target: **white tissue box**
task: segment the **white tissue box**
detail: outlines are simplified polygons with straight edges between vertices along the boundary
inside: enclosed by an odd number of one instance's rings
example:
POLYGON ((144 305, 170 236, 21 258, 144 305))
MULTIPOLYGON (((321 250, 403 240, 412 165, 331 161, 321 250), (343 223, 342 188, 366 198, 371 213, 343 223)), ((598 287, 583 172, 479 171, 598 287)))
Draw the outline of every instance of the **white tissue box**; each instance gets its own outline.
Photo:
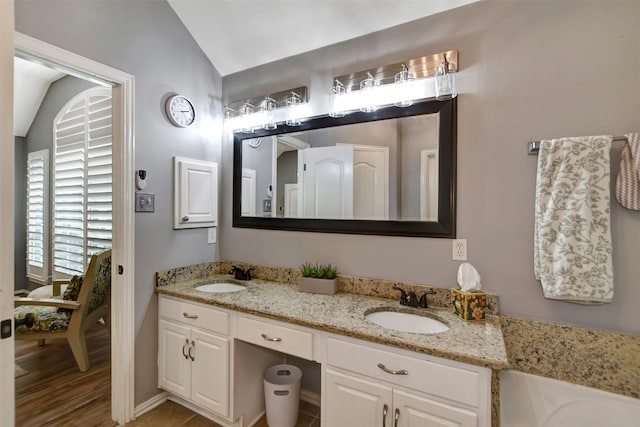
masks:
POLYGON ((451 310, 454 315, 465 321, 484 321, 486 318, 486 310, 487 304, 486 293, 479 291, 466 292, 456 288, 451 288, 451 310))

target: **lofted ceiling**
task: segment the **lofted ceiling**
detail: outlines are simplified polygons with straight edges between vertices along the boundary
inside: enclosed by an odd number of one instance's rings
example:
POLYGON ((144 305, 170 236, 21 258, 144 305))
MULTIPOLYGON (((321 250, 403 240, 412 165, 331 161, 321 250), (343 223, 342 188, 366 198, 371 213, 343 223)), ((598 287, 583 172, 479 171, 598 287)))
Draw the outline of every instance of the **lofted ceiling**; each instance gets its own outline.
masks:
POLYGON ((14 136, 25 137, 33 121, 42 101, 48 90, 51 83, 65 75, 64 73, 30 61, 15 57, 14 64, 14 136))
POLYGON ((208 58, 222 76, 230 74, 381 30, 478 1, 474 0, 167 0, 208 58))

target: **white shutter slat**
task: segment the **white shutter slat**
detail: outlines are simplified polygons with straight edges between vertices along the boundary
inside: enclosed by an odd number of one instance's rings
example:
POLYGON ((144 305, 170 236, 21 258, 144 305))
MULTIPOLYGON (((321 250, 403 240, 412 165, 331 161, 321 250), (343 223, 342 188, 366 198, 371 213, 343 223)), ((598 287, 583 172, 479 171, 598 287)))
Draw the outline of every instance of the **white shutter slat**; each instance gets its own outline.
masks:
POLYGON ((54 236, 54 258, 55 272, 65 274, 82 274, 92 253, 111 247, 112 209, 112 157, 111 136, 112 114, 110 89, 96 88, 81 93, 77 102, 72 101, 70 110, 61 112, 54 125, 54 133, 56 139, 54 236))
POLYGON ((48 252, 47 248, 48 242, 48 204, 49 149, 29 153, 27 159, 27 187, 26 250, 26 274, 29 279, 43 284, 48 282, 49 272, 48 252))

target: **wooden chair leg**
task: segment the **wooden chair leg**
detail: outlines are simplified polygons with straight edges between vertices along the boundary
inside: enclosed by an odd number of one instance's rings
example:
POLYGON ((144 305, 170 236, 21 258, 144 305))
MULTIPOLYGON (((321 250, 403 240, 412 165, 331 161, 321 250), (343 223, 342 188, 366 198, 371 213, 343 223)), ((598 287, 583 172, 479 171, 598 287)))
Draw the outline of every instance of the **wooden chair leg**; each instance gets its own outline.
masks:
POLYGON ((89 364, 88 351, 87 351, 85 335, 84 332, 78 336, 68 336, 67 338, 78 367, 81 372, 86 372, 89 368, 89 364))
POLYGON ((45 339, 39 339, 41 340, 37 340, 38 347, 39 346, 44 346, 45 344, 45 339))

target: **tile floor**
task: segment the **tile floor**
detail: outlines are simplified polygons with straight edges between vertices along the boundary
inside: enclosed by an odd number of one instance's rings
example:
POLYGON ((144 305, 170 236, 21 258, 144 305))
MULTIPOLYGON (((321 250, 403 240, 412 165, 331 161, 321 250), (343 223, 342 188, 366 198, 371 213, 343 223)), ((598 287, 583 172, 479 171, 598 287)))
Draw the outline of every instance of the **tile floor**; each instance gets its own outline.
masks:
MULTIPOLYGON (((156 408, 144 414, 131 423, 126 424, 127 427, 222 427, 217 424, 171 401, 167 401, 156 408)), ((320 427, 320 408, 307 402, 301 401, 299 409, 299 416, 298 421, 295 427, 320 427)), ((268 427, 265 416, 253 427, 268 427)))

